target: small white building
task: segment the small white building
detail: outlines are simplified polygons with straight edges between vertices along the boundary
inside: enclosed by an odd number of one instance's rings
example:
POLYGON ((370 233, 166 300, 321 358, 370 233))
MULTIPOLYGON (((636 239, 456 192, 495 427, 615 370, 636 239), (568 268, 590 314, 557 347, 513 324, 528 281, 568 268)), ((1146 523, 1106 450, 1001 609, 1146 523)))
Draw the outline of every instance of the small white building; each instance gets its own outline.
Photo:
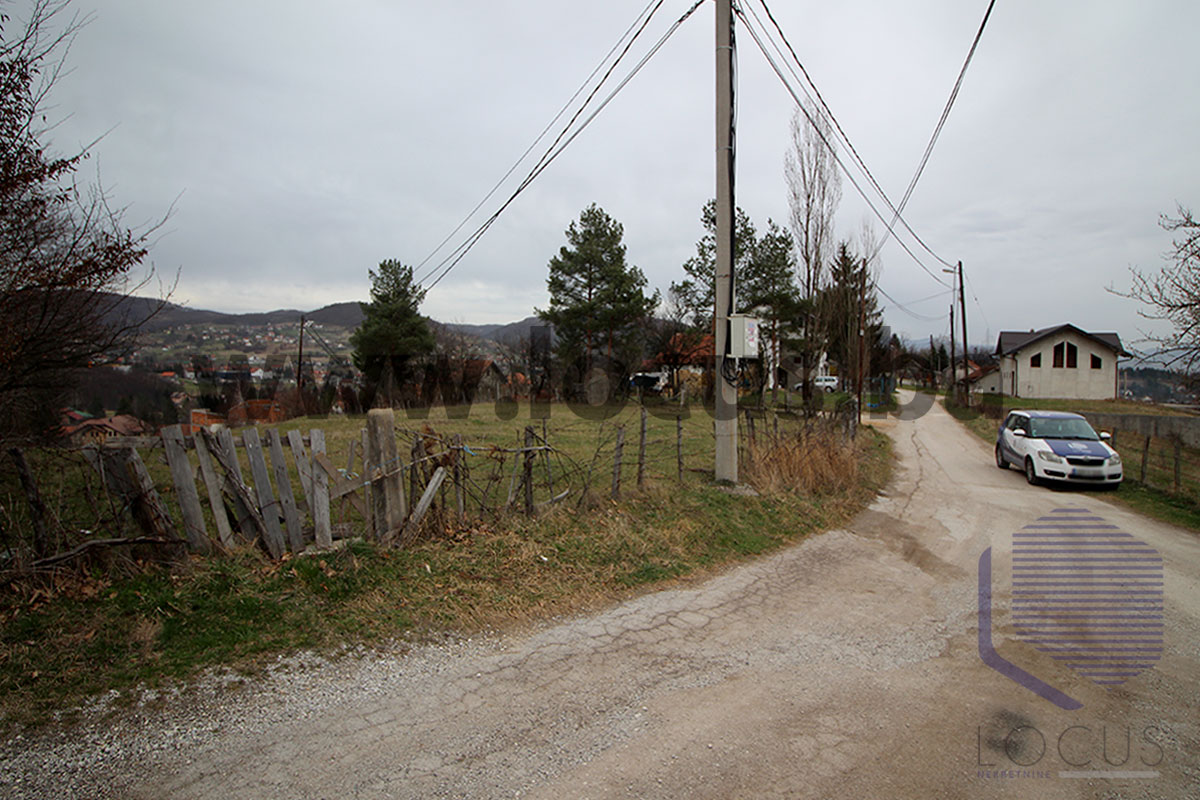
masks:
POLYGON ((1090 333, 1068 323, 1038 330, 1001 332, 995 352, 999 360, 999 389, 1001 393, 1016 397, 1036 398, 1115 399, 1118 395, 1117 358, 1131 355, 1123 349, 1118 333, 1090 333))

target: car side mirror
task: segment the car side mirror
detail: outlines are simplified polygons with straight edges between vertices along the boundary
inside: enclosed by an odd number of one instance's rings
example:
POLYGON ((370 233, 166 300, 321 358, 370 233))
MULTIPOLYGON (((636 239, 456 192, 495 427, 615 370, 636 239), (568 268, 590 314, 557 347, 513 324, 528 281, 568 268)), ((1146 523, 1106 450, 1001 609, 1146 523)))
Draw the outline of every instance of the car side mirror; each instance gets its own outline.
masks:
POLYGON ((1099 438, 1104 441, 1111 440, 1112 437, 1110 433, 1102 431, 1099 435, 1099 438))
POLYGON ((1022 437, 1026 437, 1026 432, 1021 429, 1015 429, 1011 432, 1013 436, 1022 437))

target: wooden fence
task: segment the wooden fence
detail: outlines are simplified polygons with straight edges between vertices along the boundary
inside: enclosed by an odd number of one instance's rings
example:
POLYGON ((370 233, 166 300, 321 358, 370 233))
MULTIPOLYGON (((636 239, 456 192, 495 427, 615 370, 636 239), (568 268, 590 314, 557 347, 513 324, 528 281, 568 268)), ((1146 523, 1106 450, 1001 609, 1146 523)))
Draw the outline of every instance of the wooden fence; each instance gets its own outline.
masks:
MULTIPOLYGON (((594 499, 615 499, 652 481, 682 481, 688 472, 711 473, 711 442, 707 419, 686 429, 684 415, 649 419, 644 406, 625 422, 576 420, 557 426, 554 436, 573 439, 574 458, 551 442, 546 419, 524 425, 512 447, 466 443, 461 435, 441 436, 426 425, 420 430, 398 430, 392 410, 373 410, 341 456, 327 451, 326 432, 317 426, 307 432, 260 427, 204 429, 186 437, 179 426, 164 427, 159 436, 122 438, 77 449, 87 466, 71 481, 59 480, 51 511, 22 450, 9 451, 20 483, 5 496, 0 555, 31 568, 53 567, 96 548, 130 547, 158 558, 209 553, 255 543, 273 558, 332 547, 336 540, 360 535, 387 545, 406 545, 428 528, 511 514, 535 515, 549 507, 569 502, 579 507, 594 499), (53 513, 70 504, 71 493, 89 513, 53 513), (14 560, 13 522, 22 529, 19 559, 14 560), (23 493, 27 513, 14 520, 13 507, 23 493)), ((835 415, 809 420, 793 413, 751 409, 742 411, 743 443, 761 442, 824 425, 848 433, 844 420, 835 415)))

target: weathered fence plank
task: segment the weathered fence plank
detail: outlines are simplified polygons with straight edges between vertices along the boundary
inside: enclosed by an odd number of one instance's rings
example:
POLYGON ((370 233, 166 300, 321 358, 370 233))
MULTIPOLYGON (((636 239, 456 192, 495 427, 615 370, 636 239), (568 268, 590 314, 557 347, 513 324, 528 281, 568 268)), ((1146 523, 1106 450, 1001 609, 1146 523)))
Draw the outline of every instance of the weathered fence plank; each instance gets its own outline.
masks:
POLYGON ((265 524, 249 489, 241 478, 240 467, 236 457, 232 436, 226 428, 215 434, 205 430, 200 431, 211 453, 224 473, 223 486, 233 505, 239 533, 243 540, 250 543, 265 535, 265 524))
POLYGON ((184 523, 184 529, 189 547, 193 552, 208 553, 211 549, 211 544, 207 536, 203 513, 195 483, 195 479, 187 453, 181 427, 177 425, 163 427, 161 433, 164 449, 173 480, 184 523))
POLYGON ((227 428, 221 428, 217 433, 217 439, 224 451, 228 457, 228 462, 225 466, 233 470, 233 474, 239 483, 246 485, 237 455, 237 451, 233 435, 231 430, 227 428))
POLYGON ((151 537, 164 540, 179 540, 179 537, 139 455, 131 448, 116 450, 101 449, 94 446, 85 446, 82 451, 84 457, 103 477, 106 484, 130 510, 139 527, 151 537))
POLYGON ((268 446, 272 469, 287 531, 288 543, 292 552, 298 554, 304 551, 303 526, 298 512, 279 433, 275 428, 267 430, 268 446))
POLYGON ((243 433, 243 439, 263 521, 265 526, 263 539, 267 549, 272 558, 280 558, 285 550, 284 536, 279 517, 279 508, 273 492, 265 461, 260 437, 257 429, 249 426, 243 433))
POLYGON ((376 535, 380 536, 400 526, 406 514, 402 475, 395 439, 394 414, 391 409, 372 409, 368 414, 368 459, 371 464, 370 477, 372 490, 371 505, 376 535))
MULTIPOLYGON (((332 546, 332 535, 330 517, 328 482, 324 469, 310 467, 312 482, 312 499, 311 508, 314 524, 314 532, 316 544, 319 548, 328 548, 332 546)), ((324 433, 321 429, 313 429, 310 433, 311 448, 314 460, 318 455, 324 458, 326 449, 324 433)))
POLYGON ((420 522, 432 503, 447 474, 445 467, 439 466, 434 472, 424 492, 414 508, 410 517, 400 528, 392 530, 384 537, 385 543, 389 543, 398 535, 400 544, 406 543, 414 534, 420 522))
POLYGON ((205 485, 210 505, 218 532, 218 537, 221 545, 228 548, 233 546, 233 536, 228 517, 221 493, 221 484, 214 469, 207 439, 202 435, 196 434, 194 440, 201 475, 205 485))
POLYGON ((313 459, 315 464, 319 466, 326 476, 329 486, 328 492, 330 500, 345 497, 363 517, 365 521, 369 521, 371 517, 368 507, 361 497, 356 493, 361 489, 365 490, 367 486, 349 481, 343 478, 336 467, 324 452, 319 453, 314 450, 313 459))
POLYGON ((137 451, 131 448, 124 451, 126 467, 137 493, 137 504, 143 508, 143 514, 148 523, 145 527, 148 532, 153 530, 155 535, 167 539, 180 539, 179 535, 160 496, 156 490, 152 479, 137 451))
POLYGON ((311 512, 313 508, 313 500, 312 471, 310 459, 305 449, 303 437, 299 429, 288 430, 287 436, 300 479, 304 504, 307 509, 311 512))

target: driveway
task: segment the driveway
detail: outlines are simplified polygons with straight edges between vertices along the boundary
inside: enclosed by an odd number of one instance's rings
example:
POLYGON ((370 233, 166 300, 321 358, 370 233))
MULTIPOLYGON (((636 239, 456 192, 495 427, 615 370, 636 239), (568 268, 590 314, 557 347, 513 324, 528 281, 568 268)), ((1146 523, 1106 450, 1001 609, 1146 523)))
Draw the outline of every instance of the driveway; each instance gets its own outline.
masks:
POLYGON ((1200 538, 1111 505, 1103 494, 1029 487, 1018 472, 997 470, 989 449, 940 409, 909 395, 905 414, 875 423, 895 439, 900 465, 888 492, 848 525, 703 582, 644 596, 593 616, 553 622, 524 633, 325 661, 303 658, 245 686, 213 680, 192 695, 137 709, 110 726, 86 725, 69 736, 5 743, 0 751, 0 793, 15 797, 80 796, 211 798, 621 797, 756 798, 1200 797, 1200 538), (1082 673, 1014 628, 1014 533, 1103 530, 1161 558, 1162 652, 1151 646, 1137 674, 1114 679, 1082 673), (989 549, 991 638, 997 669, 980 659, 981 558, 989 549), (1046 696, 1070 699, 1069 710, 1046 696))

